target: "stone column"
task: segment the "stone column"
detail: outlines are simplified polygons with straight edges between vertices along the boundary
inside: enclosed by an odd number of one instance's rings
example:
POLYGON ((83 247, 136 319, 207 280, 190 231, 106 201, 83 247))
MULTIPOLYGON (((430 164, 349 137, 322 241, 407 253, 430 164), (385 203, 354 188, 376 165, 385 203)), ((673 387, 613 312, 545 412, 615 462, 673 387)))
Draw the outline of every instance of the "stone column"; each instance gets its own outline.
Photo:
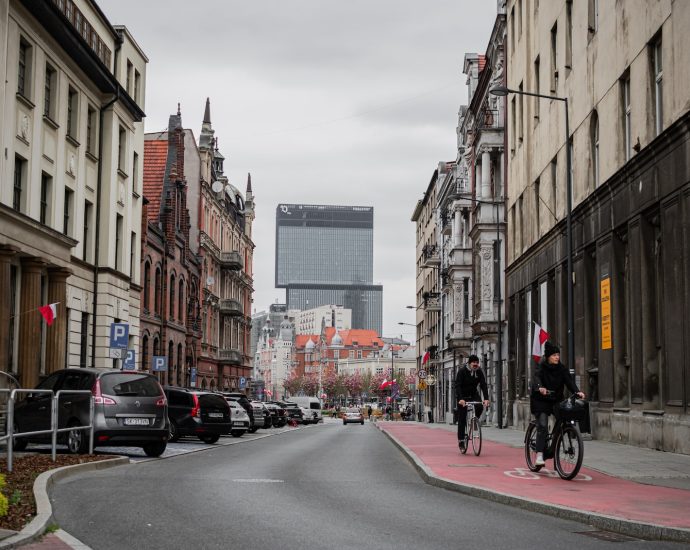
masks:
POLYGON ((39 379, 41 355, 41 334, 43 319, 38 309, 42 305, 41 300, 41 276, 47 262, 39 258, 28 258, 22 261, 21 293, 20 300, 18 367, 20 384, 26 388, 32 388, 36 386, 39 379))
MULTIPOLYGON (((0 294, 0 368, 9 372, 11 366, 6 363, 9 356, 9 337, 10 315, 14 315, 17 311, 11 311, 11 307, 12 296, 10 295, 11 283, 11 260, 19 249, 13 246, 4 246, 0 248, 0 289, 4 289, 0 294)), ((7 378, 3 377, 0 384, 4 384, 7 378)), ((15 326, 18 321, 15 317, 15 326)))
POLYGON ((491 171, 491 159, 490 154, 488 150, 484 150, 482 153, 481 190, 481 196, 482 200, 491 200, 491 189, 490 185, 491 171))
POLYGON ((457 207, 454 212, 454 224, 453 228, 454 236, 454 247, 461 247, 462 237, 462 223, 461 210, 457 207))
POLYGON ((66 361, 67 311, 66 303, 67 295, 67 279, 72 272, 68 269, 62 268, 49 269, 48 296, 47 304, 58 303, 56 307, 57 311, 57 315, 55 320, 51 326, 47 327, 46 350, 45 358, 46 368, 46 375, 66 367, 66 361))

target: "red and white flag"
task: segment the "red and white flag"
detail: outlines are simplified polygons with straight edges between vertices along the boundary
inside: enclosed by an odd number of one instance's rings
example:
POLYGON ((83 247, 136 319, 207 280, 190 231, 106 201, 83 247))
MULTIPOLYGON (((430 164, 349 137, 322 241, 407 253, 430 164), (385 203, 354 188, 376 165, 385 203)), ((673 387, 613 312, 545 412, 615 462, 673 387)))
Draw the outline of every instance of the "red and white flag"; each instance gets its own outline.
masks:
POLYGON ((543 348, 544 344, 549 338, 548 333, 538 324, 534 321, 534 333, 532 349, 533 357, 537 363, 541 360, 543 353, 543 348))
POLYGON ((57 316, 57 307, 59 303, 54 303, 47 305, 39 307, 39 311, 45 320, 48 326, 52 325, 57 316))
POLYGON ((389 386, 391 383, 386 379, 385 378, 379 387, 380 390, 382 390, 389 386))
POLYGON ((426 364, 429 361, 430 357, 430 352, 428 351, 427 350, 423 357, 422 362, 422 366, 426 364))

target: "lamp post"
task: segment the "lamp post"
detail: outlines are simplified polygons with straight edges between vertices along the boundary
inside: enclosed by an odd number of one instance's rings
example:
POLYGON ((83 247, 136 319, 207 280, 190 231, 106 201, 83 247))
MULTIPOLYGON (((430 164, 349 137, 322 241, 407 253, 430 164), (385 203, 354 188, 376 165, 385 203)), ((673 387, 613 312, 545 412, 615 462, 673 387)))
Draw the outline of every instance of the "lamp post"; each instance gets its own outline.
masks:
POLYGON ((497 96, 507 96, 509 93, 559 101, 563 102, 565 107, 566 157, 567 210, 566 217, 567 274, 568 278, 567 291, 567 331, 568 353, 568 366, 572 377, 575 373, 574 354, 574 294, 573 249, 572 226, 572 164, 569 129, 568 101, 567 97, 555 96, 510 89, 504 86, 497 86, 489 90, 491 94, 497 96))

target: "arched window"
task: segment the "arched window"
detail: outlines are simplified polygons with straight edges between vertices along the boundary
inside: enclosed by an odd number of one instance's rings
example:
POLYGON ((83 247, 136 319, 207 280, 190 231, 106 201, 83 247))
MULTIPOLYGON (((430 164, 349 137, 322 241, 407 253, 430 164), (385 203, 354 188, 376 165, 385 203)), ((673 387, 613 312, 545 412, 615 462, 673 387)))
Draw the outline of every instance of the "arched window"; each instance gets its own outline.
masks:
MULTIPOLYGON (((168 384, 171 384, 173 380, 171 371, 174 367, 174 343, 170 339, 168 347, 168 369, 167 376, 168 384)), ((165 373, 164 375, 163 374, 165 380, 165 373)))
POLYGON ((147 260, 144 267, 144 287, 143 308, 145 312, 149 312, 150 308, 150 286, 151 282, 150 277, 151 266, 149 261, 147 260))
POLYGON ((161 298, 162 290, 162 276, 160 267, 157 267, 155 276, 154 303, 155 312, 160 316, 161 314, 162 302, 161 298))
POLYGON ((183 351, 183 347, 180 342, 177 347, 177 351, 176 378, 176 383, 178 386, 182 386, 182 367, 184 360, 183 351))
POLYGON ((180 322, 184 324, 185 313, 184 300, 184 280, 181 278, 179 282, 179 286, 178 299, 179 303, 178 308, 178 314, 180 322))
POLYGON ((148 335, 144 335, 142 339, 141 350, 142 357, 141 370, 148 370, 148 364, 149 350, 148 352, 149 344, 149 339, 148 335))
POLYGON ((592 179, 594 188, 598 187, 600 183, 600 162, 599 139, 599 129, 598 114, 596 110, 591 114, 590 129, 591 147, 592 169, 592 179))
POLYGON ((170 277, 169 301, 169 319, 175 319, 175 289, 176 279, 174 273, 170 277))
POLYGON ((160 356, 160 341, 157 335, 154 337, 153 346, 153 356, 160 356))

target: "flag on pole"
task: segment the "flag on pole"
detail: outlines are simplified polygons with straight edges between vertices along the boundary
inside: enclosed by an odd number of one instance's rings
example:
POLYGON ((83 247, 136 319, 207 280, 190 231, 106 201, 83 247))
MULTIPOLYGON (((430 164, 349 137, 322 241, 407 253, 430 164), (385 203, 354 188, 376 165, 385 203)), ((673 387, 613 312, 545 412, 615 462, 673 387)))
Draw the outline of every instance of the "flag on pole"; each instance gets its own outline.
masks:
POLYGON ((428 351, 426 351, 423 357, 422 362, 422 366, 426 364, 429 361, 430 357, 430 352, 428 351))
POLYGON ((549 338, 548 333, 538 324, 534 321, 534 335, 533 339, 532 352, 534 360, 538 363, 540 361, 543 354, 543 348, 544 344, 549 338))
POLYGON ((57 307, 58 303, 54 303, 47 305, 39 307, 39 311, 45 320, 48 326, 52 325, 57 316, 57 307))
POLYGON ((391 383, 386 379, 385 378, 379 387, 380 390, 383 390, 388 387, 391 383))

